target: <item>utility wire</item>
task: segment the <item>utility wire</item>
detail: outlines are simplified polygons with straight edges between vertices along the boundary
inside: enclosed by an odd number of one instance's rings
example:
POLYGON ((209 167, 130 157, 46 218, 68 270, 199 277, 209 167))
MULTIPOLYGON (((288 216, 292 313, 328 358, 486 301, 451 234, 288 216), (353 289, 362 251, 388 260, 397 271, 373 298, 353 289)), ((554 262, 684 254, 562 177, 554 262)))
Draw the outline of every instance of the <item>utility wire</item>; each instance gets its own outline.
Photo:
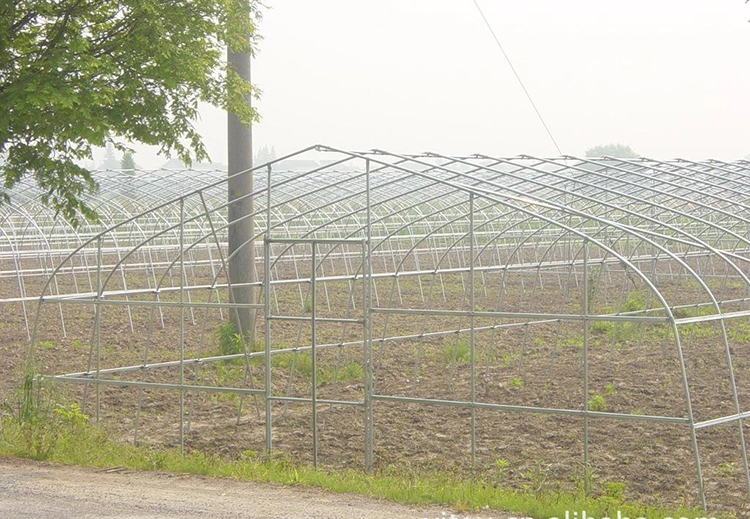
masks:
POLYGON ((501 52, 511 69, 527 98, 537 115, 558 153, 562 156, 563 154, 557 142, 539 110, 533 100, 503 47, 482 10, 477 1, 478 0, 472 0, 482 18, 501 52))

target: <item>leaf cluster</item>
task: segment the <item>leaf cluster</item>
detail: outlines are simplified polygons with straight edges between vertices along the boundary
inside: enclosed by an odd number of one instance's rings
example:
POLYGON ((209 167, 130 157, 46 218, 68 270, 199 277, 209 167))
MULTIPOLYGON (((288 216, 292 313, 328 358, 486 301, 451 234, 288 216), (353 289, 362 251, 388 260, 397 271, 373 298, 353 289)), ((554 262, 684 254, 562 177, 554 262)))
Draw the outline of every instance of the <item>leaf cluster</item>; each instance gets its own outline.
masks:
POLYGON ((226 66, 225 51, 252 52, 257 42, 254 27, 260 5, 253 0, 0 0, 0 157, 0 172, 5 190, 12 188, 24 175, 32 175, 44 193, 42 202, 62 213, 73 224, 95 215, 81 200, 82 195, 96 190, 96 182, 80 162, 91 158, 93 147, 112 143, 123 152, 129 148, 123 143, 138 142, 158 146, 167 155, 174 153, 185 163, 208 158, 206 148, 194 125, 201 101, 230 111, 248 125, 257 115, 244 101, 254 88, 226 66))
POLYGON ((632 150, 630 146, 621 144, 613 144, 603 144, 587 149, 585 153, 586 157, 606 157, 604 156, 620 158, 637 158, 641 156, 632 150))

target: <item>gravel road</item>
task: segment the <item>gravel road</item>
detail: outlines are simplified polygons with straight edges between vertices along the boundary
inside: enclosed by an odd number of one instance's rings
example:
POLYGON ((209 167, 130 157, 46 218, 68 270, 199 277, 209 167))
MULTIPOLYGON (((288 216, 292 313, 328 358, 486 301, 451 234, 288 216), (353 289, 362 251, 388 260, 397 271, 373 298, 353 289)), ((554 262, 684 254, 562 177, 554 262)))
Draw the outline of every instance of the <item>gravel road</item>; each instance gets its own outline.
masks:
POLYGON ((114 469, 103 470, 46 464, 14 459, 0 459, 0 518, 91 518, 98 517, 139 518, 282 518, 364 518, 419 518, 444 519, 452 515, 444 509, 433 507, 410 507, 348 494, 340 494, 302 487, 288 487, 230 480, 114 469))

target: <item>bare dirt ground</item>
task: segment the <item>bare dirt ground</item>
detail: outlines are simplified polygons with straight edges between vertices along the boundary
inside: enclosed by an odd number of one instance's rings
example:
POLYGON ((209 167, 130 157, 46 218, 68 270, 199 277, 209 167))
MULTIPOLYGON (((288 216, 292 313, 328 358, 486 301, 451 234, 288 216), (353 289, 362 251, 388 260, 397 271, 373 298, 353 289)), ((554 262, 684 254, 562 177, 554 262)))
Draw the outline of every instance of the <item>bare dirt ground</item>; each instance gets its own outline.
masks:
MULTIPOLYGON (((463 402, 470 397, 470 380, 476 380, 476 402, 580 410, 586 401, 604 411, 623 415, 686 416, 686 407, 677 351, 669 326, 591 323, 588 363, 590 392, 584 395, 582 324, 557 322, 532 325, 478 317, 475 326, 488 330, 477 334, 476 373, 470 371, 467 334, 379 343, 377 338, 436 330, 467 330, 467 320, 377 314, 373 317, 374 361, 377 394, 463 402), (498 324, 514 327, 491 329, 498 324)), ((647 504, 698 505, 695 459, 687 425, 628 420, 590 419, 588 425, 591 472, 582 468, 583 422, 579 417, 477 409, 475 461, 471 456, 471 410, 459 408, 378 401, 374 411, 375 471, 408 470, 439 472, 527 492, 575 491, 589 480, 597 496, 623 488, 624 497, 647 504)), ((100 351, 92 349, 93 308, 81 305, 59 308, 52 304, 42 307, 36 359, 42 374, 59 374, 92 369, 92 357, 105 368, 176 359, 180 314, 165 307, 162 316, 148 308, 134 309, 132 333, 124 307, 107 307, 102 311, 100 351), (65 315, 68 336, 61 337, 61 314, 65 315)), ((179 400, 174 392, 156 389, 102 387, 99 394, 69 386, 64 396, 84 402, 83 411, 120 440, 162 447, 178 446, 179 400)), ((264 452, 265 418, 262 399, 204 392, 186 394, 185 448, 232 460, 264 452)), ((726 353, 717 322, 683 326, 680 332, 694 415, 699 422, 734 413, 726 353)), ((274 452, 311 465, 312 420, 309 402, 311 388, 309 352, 280 357, 270 376, 275 394, 301 400, 271 404, 274 452)), ((710 512, 746 510, 747 498, 737 421, 700 430, 697 436, 710 512)), ((328 471, 363 467, 364 424, 361 407, 320 405, 317 418, 320 465, 328 471)), ((497 281, 487 278, 488 286, 504 286, 501 305, 495 292, 476 298, 476 309, 510 308, 520 311, 579 311, 580 292, 561 296, 553 282, 537 283, 536 278, 497 281)), ((331 349, 319 353, 318 399, 361 401, 362 370, 345 377, 346 369, 362 360, 361 349, 331 349)), ((7 305, 0 326, 0 395, 11 400, 21 381, 27 346, 19 305, 7 305)), ((266 375, 262 364, 213 363, 185 370, 185 378, 199 385, 263 388, 266 375)), ((441 290, 447 294, 424 304, 416 283, 402 282, 400 303, 388 285, 378 286, 382 306, 424 307, 452 310, 463 308, 465 292, 461 278, 444 276, 441 290)), ((728 322, 728 333, 741 409, 750 407, 750 322, 743 318, 728 322)), ((215 331, 222 318, 196 312, 195 322, 186 327, 186 358, 218 353, 215 331)), ((594 310, 603 313, 625 311, 631 300, 645 308, 654 305, 642 291, 624 287, 614 278, 606 292, 596 292, 594 310)), ((307 344, 309 325, 273 321, 273 348, 292 348, 307 344)), ((117 374, 120 380, 177 383, 176 368, 117 374)), ((280 315, 307 315, 300 307, 296 286, 276 294, 280 315)), ((358 339, 354 326, 345 330, 320 324, 317 334, 321 344, 358 339)), ((354 317, 345 297, 337 297, 331 285, 329 312, 321 302, 321 317, 354 317)), ((683 303, 698 300, 694 286, 672 283, 672 300, 683 303)), ((744 286, 727 285, 721 295, 726 301, 745 297, 744 286)), ((744 422, 744 436, 750 439, 750 424, 744 422)), ((744 309, 739 303, 727 311, 744 309)))
POLYGON ((433 507, 410 507, 353 495, 331 493, 318 489, 286 487, 265 484, 205 478, 167 473, 150 473, 115 469, 99 470, 55 465, 3 458, 0 462, 0 518, 80 518, 99 517, 140 518, 208 517, 215 518, 327 518, 441 518, 452 515, 444 509, 433 507))

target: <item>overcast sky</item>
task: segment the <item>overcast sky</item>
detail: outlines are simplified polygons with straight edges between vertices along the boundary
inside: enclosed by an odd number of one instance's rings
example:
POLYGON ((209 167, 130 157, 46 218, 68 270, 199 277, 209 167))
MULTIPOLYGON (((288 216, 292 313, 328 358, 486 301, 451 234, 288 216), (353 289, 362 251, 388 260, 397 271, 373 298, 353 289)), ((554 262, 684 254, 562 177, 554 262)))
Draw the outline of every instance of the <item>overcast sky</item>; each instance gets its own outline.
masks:
MULTIPOLYGON (((253 66, 253 80, 263 92, 257 104, 262 120, 254 129, 254 147, 274 146, 278 156, 317 143, 350 149, 385 149, 401 152, 419 152, 558 155, 555 149, 481 17, 472 0, 270 0, 259 29, 264 38, 253 66)), ((658 158, 735 159, 750 155, 750 7, 742 0, 513 0, 477 0, 564 153, 582 154, 593 145, 612 142, 627 144, 642 155, 658 158)), ((226 163, 225 115, 217 110, 204 109, 200 126, 214 161, 226 163)), ((144 166, 155 166, 164 161, 142 152, 135 157, 144 166)))

